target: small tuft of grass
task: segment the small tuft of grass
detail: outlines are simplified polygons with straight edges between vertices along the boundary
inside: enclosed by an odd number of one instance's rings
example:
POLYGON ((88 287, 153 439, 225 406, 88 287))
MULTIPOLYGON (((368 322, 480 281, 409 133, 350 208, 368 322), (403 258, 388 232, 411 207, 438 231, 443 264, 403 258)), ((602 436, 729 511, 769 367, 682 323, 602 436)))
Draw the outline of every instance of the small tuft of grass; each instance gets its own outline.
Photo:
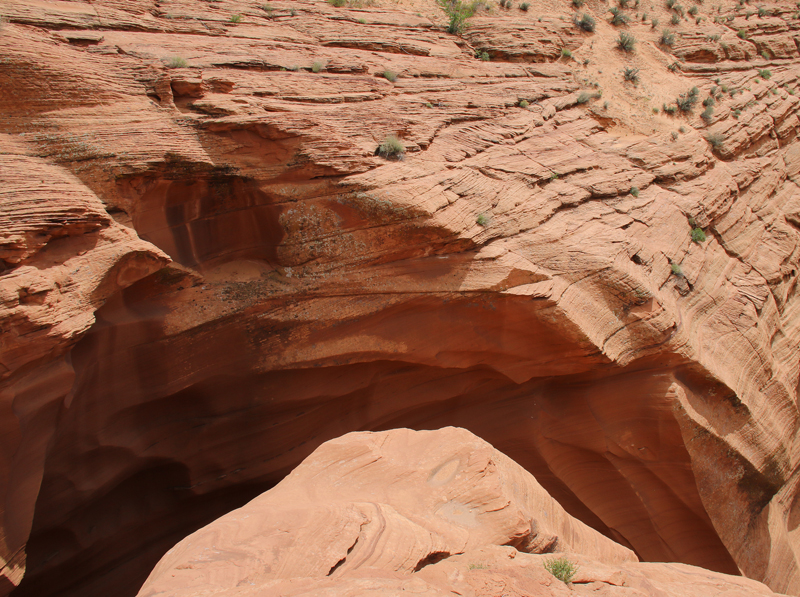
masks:
POLYGON ((476 222, 479 226, 484 227, 488 225, 488 219, 486 215, 484 214, 479 214, 476 219, 476 222))
POLYGON ((523 108, 527 108, 529 106, 529 102, 527 100, 523 99, 518 102, 519 107, 523 108))
MULTIPOLYGON (((437 0, 437 4, 445 13, 449 19, 448 25, 446 31, 451 34, 460 35, 467 28, 469 19, 474 16, 478 9, 484 5, 480 0, 473 0, 470 2, 459 0, 437 0)), ((510 1, 506 3, 506 7, 510 8, 510 1)))
POLYGON ((584 6, 585 2, 585 0, 572 0, 572 3, 573 7, 577 8, 581 8, 584 6))
POLYGON ((592 99, 593 95, 588 92, 584 91, 582 91, 578 96, 576 100, 577 104, 584 104, 588 103, 590 99, 592 99))
POLYGON ((389 70, 385 70, 384 72, 383 70, 382 76, 386 79, 391 82, 395 82, 397 80, 398 76, 395 72, 389 70))
POLYGON ((530 6, 531 5, 527 2, 524 2, 519 5, 520 10, 527 12, 529 10, 530 6))
POLYGON ((187 67, 187 61, 182 57, 178 56, 174 56, 168 60, 167 65, 170 68, 182 68, 187 67))
POLYGON ((698 14, 699 10, 697 6, 693 6, 688 9, 688 14, 692 16, 696 16, 698 14))
POLYGON ((744 29, 739 29, 737 33, 737 36, 741 39, 745 39, 745 41, 748 37, 747 31, 744 29))
POLYGON ((241 22, 242 20, 242 15, 240 14, 233 14, 229 19, 229 23, 233 24, 237 24, 241 22))
POLYGON ((595 19, 586 13, 585 12, 579 20, 576 16, 575 24, 581 29, 588 32, 594 32, 596 25, 595 19))
POLYGON ((706 241, 706 235, 702 228, 697 227, 691 230, 691 240, 696 243, 699 244, 706 241))
POLYGON ((565 58, 570 59, 572 58, 572 54, 570 50, 567 48, 563 48, 561 52, 561 56, 565 58))
POLYGON ((623 72, 624 81, 628 81, 637 84, 639 81, 639 68, 625 67, 622 72, 623 72))
POLYGON ((633 35, 626 32, 621 32, 616 40, 617 46, 619 49, 627 53, 633 52, 635 48, 635 43, 636 41, 633 35))
POLYGON ((661 34, 659 41, 662 45, 670 47, 674 45, 675 41, 675 37, 674 33, 667 29, 664 29, 661 34))
POLYGON ((679 15, 675 12, 672 16, 670 21, 673 26, 675 26, 679 24, 681 19, 679 15))
POLYGON ((488 52, 484 50, 476 50, 475 53, 475 57, 480 60, 483 61, 490 61, 490 56, 488 52))
POLYGON ((335 7, 340 8, 344 7, 346 4, 346 0, 327 0, 327 1, 330 5, 335 7))
POLYGON ((701 114, 701 118, 703 119, 706 124, 709 124, 713 116, 714 108, 710 105, 709 104, 701 114))
POLYGON ((653 18, 651 22, 651 27, 652 29, 656 29, 659 23, 660 22, 658 18, 653 18))
POLYGON ((630 194, 634 197, 639 197, 640 192, 638 188, 638 187, 633 186, 635 187, 631 187, 630 192, 630 194))
POLYGON ((561 581, 566 584, 569 584, 576 575, 578 567, 565 557, 555 559, 551 559, 544 562, 544 567, 548 572, 561 581))
POLYGON ((679 277, 683 275, 682 269, 680 265, 676 263, 673 262, 669 265, 671 265, 671 271, 673 275, 679 276, 679 277))
POLYGON ((697 87, 693 87, 689 92, 680 95, 676 100, 677 107, 683 112, 690 112, 694 107, 698 101, 699 91, 697 87))
POLYGON ((386 137, 384 141, 381 143, 376 151, 376 154, 385 159, 391 159, 402 160, 405 153, 405 148, 401 141, 394 135, 391 135, 386 137))
POLYGON ((719 133, 709 133, 705 138, 710 145, 714 148, 720 148, 724 141, 724 137, 719 133))
POLYGON ((609 10, 612 14, 611 24, 615 26, 619 26, 627 24, 629 21, 629 17, 622 12, 618 7, 613 7, 609 10))
POLYGON ((759 74, 763 79, 768 80, 771 78, 771 71, 767 69, 761 69, 763 70, 758 70, 759 74))
POLYGON ((313 63, 311 68, 312 72, 317 73, 318 73, 324 68, 324 64, 321 62, 317 61, 313 63))
POLYGON ((360 24, 367 24, 367 23, 366 19, 362 18, 360 18, 356 21, 360 24))

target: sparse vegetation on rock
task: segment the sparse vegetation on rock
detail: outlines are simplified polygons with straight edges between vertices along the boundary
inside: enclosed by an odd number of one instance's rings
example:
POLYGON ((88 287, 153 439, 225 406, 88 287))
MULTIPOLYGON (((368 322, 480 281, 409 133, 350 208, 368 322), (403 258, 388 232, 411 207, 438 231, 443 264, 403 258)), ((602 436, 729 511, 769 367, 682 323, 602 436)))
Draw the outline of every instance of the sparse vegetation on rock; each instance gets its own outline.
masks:
POLYGON ((402 159, 405 153, 405 147, 401 141, 394 135, 390 135, 380 144, 376 152, 377 155, 386 159, 402 159))
POLYGON ((633 35, 626 32, 621 32, 618 37, 616 41, 617 47, 621 50, 627 53, 632 53, 635 49, 635 38, 633 35))
POLYGON ((578 27, 583 30, 589 32, 594 32, 596 25, 595 19, 588 14, 584 13, 580 19, 576 18, 575 22, 578 27))
POLYGON ((547 571, 559 580, 566 584, 569 584, 575 576, 578 567, 565 557, 561 557, 545 561, 544 566, 547 571))
POLYGON ((448 17, 449 21, 447 28, 448 33, 459 35, 466 29, 469 20, 476 12, 481 5, 478 0, 474 0, 470 2, 465 2, 461 0, 437 0, 438 5, 445 13, 448 17))

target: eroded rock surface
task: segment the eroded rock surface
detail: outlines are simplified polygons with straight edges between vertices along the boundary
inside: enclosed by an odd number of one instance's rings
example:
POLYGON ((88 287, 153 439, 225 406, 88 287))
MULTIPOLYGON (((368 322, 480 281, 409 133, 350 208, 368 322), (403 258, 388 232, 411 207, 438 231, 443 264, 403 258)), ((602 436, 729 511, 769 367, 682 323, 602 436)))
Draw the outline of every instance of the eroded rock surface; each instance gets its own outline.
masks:
POLYGON ((443 13, 431 3, 339 8, 317 1, 276 0, 269 4, 194 0, 5 1, 0 39, 0 413, 1 592, 21 597, 131 595, 168 548, 191 532, 276 485, 322 442, 354 430, 463 426, 496 446, 530 472, 570 514, 649 561, 675 561, 763 581, 776 591, 800 594, 798 408, 800 164, 796 11, 778 3, 758 9, 723 0, 692 14, 659 6, 625 9, 637 42, 633 54, 620 52, 605 6, 574 9, 566 0, 521 9, 489 6, 461 36, 446 34, 443 13), (385 160, 375 150, 391 134, 405 145, 404 160, 385 160), (684 114, 674 100, 696 87, 696 106, 684 114), (597 19, 595 32, 580 31, 572 22, 585 12, 597 19), (662 30, 678 14, 674 43, 661 43, 662 30), (638 84, 623 80, 624 67, 638 69, 638 84))
POLYGON ((523 468, 464 429, 446 428, 435 431, 394 430, 378 433, 351 433, 322 445, 276 487, 184 539, 164 556, 139 592, 139 597, 313 595, 395 594, 403 590, 425 595, 506 595, 622 595, 699 596, 738 595, 742 597, 775 595, 760 583, 678 564, 639 564, 634 554, 569 516, 523 468), (544 569, 546 561, 567 557, 578 568, 570 588, 544 569))

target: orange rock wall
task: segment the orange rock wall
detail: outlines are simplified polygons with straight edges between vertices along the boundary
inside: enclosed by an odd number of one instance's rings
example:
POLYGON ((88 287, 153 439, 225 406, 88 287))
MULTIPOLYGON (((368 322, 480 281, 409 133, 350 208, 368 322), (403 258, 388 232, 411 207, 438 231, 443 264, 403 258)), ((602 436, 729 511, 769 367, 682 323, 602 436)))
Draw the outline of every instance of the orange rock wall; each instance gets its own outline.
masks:
MULTIPOLYGON (((335 8, 325 3, 276 0, 271 10, 240 2, 6 1, 0 40, 0 100, 0 482, 2 503, 0 592, 26 596, 133 594, 162 553, 188 533, 275 485, 322 442, 352 430, 462 426, 484 438, 526 468, 567 511, 648 560, 683 562, 761 580, 777 591, 799 594, 797 521, 798 247, 800 220, 797 35, 799 19, 782 5, 769 6, 772 16, 750 16, 733 2, 701 8, 702 23, 683 17, 670 48, 640 10, 628 9, 637 52, 620 53, 603 7, 585 7, 598 21, 594 34, 576 29, 571 4, 555 0, 527 12, 492 7, 473 18, 462 38, 444 32, 442 13, 433 6, 335 8), (659 109, 693 87, 716 98, 712 116, 663 114, 659 109), (404 161, 383 160, 374 150, 391 133, 406 145, 404 161), (624 66, 640 68, 638 86, 622 81, 624 66), (703 227, 708 239, 692 243, 691 227, 703 227)), ((647 18, 670 22, 669 10, 653 5, 647 18)))

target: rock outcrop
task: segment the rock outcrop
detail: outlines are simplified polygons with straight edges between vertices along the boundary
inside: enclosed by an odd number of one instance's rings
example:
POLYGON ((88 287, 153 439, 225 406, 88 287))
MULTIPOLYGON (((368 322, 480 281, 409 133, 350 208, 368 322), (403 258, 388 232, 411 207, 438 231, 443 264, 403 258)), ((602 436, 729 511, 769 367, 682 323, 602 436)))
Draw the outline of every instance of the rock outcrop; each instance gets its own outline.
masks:
POLYGON ((413 593, 427 595, 515 595, 550 596, 572 594, 690 596, 738 595, 743 597, 775 595, 762 584, 697 568, 672 564, 639 564, 634 554, 569 516, 522 467, 464 429, 447 428, 436 431, 395 430, 379 433, 352 433, 325 443, 273 489, 184 539, 163 557, 139 593, 139 597, 342 595, 413 593), (572 590, 544 569, 546 562, 566 557, 576 568, 572 590))
POLYGON ((96 0, 89 2, 4 0, 0 33, 0 401, 0 592, 22 597, 132 595, 168 547, 278 483, 321 443, 351 431, 461 426, 485 439, 519 463, 573 516, 647 560, 679 562, 762 581, 775 591, 800 594, 798 393, 800 193, 798 18, 782 3, 755 8, 723 0, 694 14, 659 6, 626 9, 635 52, 621 52, 603 4, 574 11, 568 0, 555 0, 523 10, 492 5, 478 12, 462 36, 447 34, 442 11, 423 0, 403 6, 335 6, 317 1, 96 0), (400 139, 403 159, 385 159, 375 150, 390 135, 400 139), (597 19, 593 33, 574 26, 584 11, 597 19), (674 39, 660 38, 675 14, 674 39))

